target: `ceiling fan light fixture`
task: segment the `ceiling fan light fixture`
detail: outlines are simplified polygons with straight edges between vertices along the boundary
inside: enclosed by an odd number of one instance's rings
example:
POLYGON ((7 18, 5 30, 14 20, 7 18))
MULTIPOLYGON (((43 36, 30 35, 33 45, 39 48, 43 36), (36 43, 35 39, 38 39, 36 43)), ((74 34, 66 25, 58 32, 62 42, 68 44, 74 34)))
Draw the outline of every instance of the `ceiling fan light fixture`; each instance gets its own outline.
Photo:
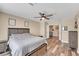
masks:
POLYGON ((41 19, 44 20, 46 18, 42 17, 41 19))

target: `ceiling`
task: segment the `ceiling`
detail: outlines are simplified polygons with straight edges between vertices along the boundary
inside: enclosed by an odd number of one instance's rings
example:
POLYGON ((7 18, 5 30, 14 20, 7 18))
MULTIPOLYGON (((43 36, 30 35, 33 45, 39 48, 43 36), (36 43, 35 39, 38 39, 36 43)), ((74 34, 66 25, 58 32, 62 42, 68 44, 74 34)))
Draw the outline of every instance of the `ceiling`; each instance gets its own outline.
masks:
POLYGON ((74 17, 79 11, 79 4, 77 3, 33 3, 33 6, 28 3, 0 3, 0 11, 8 13, 14 15, 23 17, 29 19, 36 21, 40 21, 41 20, 33 17, 41 16, 38 14, 38 13, 43 11, 48 13, 49 14, 54 14, 54 16, 50 17, 50 20, 58 20, 56 21, 65 20, 69 20, 74 19, 74 17))

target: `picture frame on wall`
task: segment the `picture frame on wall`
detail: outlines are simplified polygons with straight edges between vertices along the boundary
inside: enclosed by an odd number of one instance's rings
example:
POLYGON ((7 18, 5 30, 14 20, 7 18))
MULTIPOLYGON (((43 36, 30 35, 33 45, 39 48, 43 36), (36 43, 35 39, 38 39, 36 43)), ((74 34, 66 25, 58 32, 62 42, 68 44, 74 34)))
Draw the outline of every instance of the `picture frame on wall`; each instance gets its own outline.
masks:
POLYGON ((63 26, 62 30, 63 28, 63 31, 68 31, 68 26, 63 26))
POLYGON ((29 27, 29 21, 24 21, 24 27, 29 27))
POLYGON ((9 18, 8 23, 9 26, 16 26, 16 19, 12 18, 9 18))

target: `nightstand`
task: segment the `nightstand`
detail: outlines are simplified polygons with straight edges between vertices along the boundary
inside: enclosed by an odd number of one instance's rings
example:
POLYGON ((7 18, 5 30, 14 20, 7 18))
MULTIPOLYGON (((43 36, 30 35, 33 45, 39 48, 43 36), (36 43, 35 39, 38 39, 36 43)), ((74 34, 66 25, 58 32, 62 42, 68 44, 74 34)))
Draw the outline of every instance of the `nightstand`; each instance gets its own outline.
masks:
POLYGON ((0 41, 0 56, 5 56, 9 55, 9 51, 7 51, 7 41, 0 41))

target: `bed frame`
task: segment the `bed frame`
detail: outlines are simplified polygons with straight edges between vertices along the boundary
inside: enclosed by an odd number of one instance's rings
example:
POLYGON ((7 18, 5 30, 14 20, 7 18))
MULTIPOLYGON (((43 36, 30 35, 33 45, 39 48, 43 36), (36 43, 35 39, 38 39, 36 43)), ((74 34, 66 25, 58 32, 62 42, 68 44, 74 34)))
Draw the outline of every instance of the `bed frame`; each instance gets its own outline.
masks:
MULTIPOLYGON (((43 44, 34 50, 26 54, 25 56, 43 56, 47 51, 47 44, 45 43, 43 44)), ((26 33, 30 33, 30 29, 28 28, 8 28, 8 39, 9 41, 9 36, 11 36, 11 34, 19 34, 26 33)))

